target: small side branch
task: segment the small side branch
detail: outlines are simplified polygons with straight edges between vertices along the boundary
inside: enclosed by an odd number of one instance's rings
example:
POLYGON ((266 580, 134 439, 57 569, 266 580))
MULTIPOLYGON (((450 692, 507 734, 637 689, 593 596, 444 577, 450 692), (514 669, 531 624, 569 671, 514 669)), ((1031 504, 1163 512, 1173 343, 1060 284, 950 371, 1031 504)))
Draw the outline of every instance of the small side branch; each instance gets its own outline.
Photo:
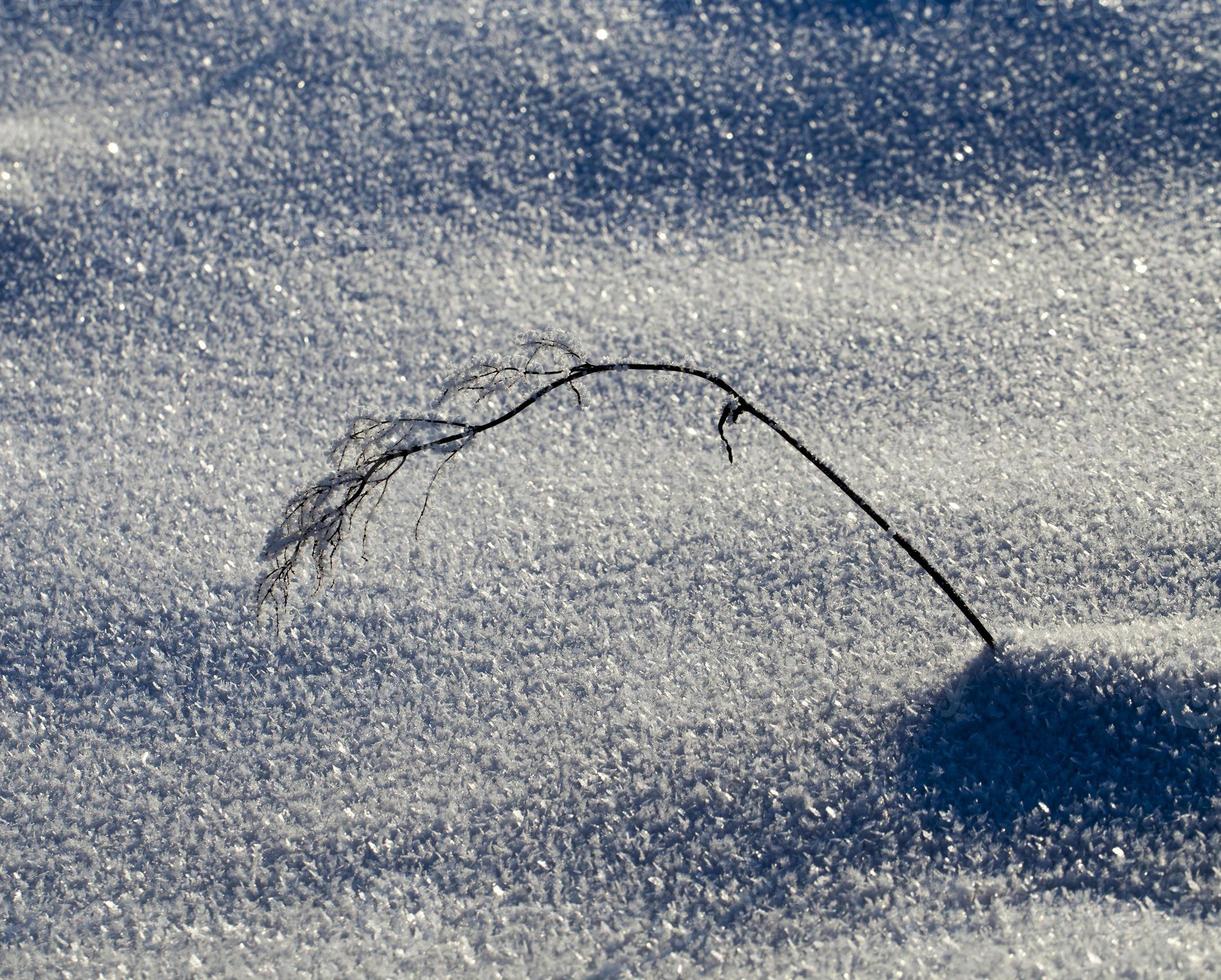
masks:
POLYGON ((447 453, 434 471, 426 488, 414 526, 414 537, 418 541, 420 528, 428 507, 432 491, 445 465, 452 460, 464 446, 460 445, 447 453))
POLYGON ((730 424, 735 424, 743 409, 742 402, 730 401, 725 404, 718 421, 717 431, 727 455, 729 463, 733 464, 733 452, 732 447, 725 433, 725 425, 730 424))

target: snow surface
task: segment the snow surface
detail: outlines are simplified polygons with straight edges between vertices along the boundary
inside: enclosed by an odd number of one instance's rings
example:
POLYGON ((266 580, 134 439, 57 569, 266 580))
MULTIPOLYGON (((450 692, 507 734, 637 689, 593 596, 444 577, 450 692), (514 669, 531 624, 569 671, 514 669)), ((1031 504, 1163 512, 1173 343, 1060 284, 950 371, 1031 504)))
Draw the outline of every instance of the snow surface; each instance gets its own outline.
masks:
POLYGON ((561 2, 497 4, 127 2, 0 5, 0 972, 8 974, 521 974, 1206 975, 1221 958, 1221 603, 1221 209, 1217 202, 1221 15, 1213 1, 1106 3, 561 2), (558 397, 474 444, 446 468, 416 542, 410 532, 429 469, 402 475, 375 522, 366 563, 351 553, 331 589, 303 604, 279 636, 251 621, 257 553, 288 495, 322 472, 323 454, 352 414, 420 410, 455 368, 528 332, 568 335, 594 360, 672 358, 719 372, 806 440, 948 573, 999 638, 995 657, 892 543, 760 425, 736 425, 733 467, 720 451, 715 394, 682 380, 621 378, 587 384, 584 411, 558 397))

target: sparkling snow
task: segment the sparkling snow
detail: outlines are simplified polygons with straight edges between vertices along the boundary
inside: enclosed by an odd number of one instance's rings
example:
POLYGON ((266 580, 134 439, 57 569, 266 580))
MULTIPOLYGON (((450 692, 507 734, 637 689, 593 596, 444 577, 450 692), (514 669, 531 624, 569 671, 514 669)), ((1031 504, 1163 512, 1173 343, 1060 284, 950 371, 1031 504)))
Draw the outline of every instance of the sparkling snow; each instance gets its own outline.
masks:
POLYGON ((0 941, 4 974, 678 975, 1204 975, 1221 957, 1215 919, 1221 906, 1221 207, 1218 202, 1221 18, 1215 3, 865 3, 660 0, 510 4, 131 2, 8 4, 0 15, 0 941), (301 602, 279 636, 252 619, 258 550, 290 494, 324 472, 325 452, 354 414, 423 411, 456 368, 525 334, 563 334, 593 359, 675 359, 721 373, 824 456, 956 582, 1000 640, 994 659, 929 581, 835 491, 760 426, 741 421, 726 465, 713 393, 677 379, 607 378, 482 437, 446 466, 416 540, 411 531, 433 459, 404 474, 327 591, 301 602))

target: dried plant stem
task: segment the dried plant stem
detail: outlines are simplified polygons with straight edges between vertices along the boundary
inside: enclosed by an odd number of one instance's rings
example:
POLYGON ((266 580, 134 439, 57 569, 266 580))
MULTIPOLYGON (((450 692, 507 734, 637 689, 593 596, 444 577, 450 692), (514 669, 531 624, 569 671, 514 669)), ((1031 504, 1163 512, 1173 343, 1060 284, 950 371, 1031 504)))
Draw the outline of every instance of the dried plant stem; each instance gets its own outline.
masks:
POLYGON ((926 556, 882 516, 830 466, 813 453, 801 441, 722 378, 704 370, 676 364, 632 361, 589 363, 563 344, 536 341, 523 367, 484 365, 447 391, 473 393, 477 404, 494 391, 505 391, 527 379, 540 385, 492 419, 469 424, 440 418, 362 419, 351 431, 338 459, 342 462, 350 445, 383 437, 405 424, 409 431, 378 453, 365 449, 356 455, 354 467, 345 469, 294 498, 286 510, 282 524, 270 538, 263 557, 275 563, 259 585, 259 604, 283 604, 297 561, 308 553, 315 563, 318 581, 322 580, 356 512, 369 495, 376 494, 369 511, 377 504, 386 484, 409 456, 428 450, 446 453, 441 467, 477 436, 507 423, 555 391, 568 386, 580 398, 576 383, 599 375, 617 373, 658 373, 688 376, 712 385, 728 397, 718 422, 718 432, 731 463, 734 455, 724 428, 746 415, 757 419, 817 469, 908 554, 962 614, 990 649, 996 645, 993 637, 970 606, 926 556), (575 362, 552 371, 531 367, 540 351, 558 351, 575 362), (417 443, 407 441, 416 424, 436 425, 454 430, 417 443), (332 492, 340 498, 331 503, 332 492))

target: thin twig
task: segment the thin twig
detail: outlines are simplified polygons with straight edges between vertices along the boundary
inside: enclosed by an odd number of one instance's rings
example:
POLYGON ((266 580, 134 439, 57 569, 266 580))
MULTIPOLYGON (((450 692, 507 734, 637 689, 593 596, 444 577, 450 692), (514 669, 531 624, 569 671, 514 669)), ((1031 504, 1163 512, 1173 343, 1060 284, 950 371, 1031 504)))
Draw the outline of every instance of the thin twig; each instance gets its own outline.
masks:
POLYGON ((474 423, 435 417, 407 417, 389 420, 359 419, 349 430, 349 437, 337 459, 341 470, 291 499, 278 526, 269 538, 261 557, 273 564, 258 586, 259 609, 269 606, 277 613, 285 608, 297 564, 306 557, 314 564, 316 586, 322 585, 355 516, 370 493, 377 493, 365 513, 366 522, 384 495, 387 482, 399 471, 409 457, 423 451, 440 450, 447 454, 429 480, 415 527, 417 535, 434 486, 444 466, 477 435, 503 425, 561 387, 570 388, 582 404, 577 382, 602 374, 635 372, 673 374, 696 378, 728 395, 716 428, 731 464, 734 455, 724 428, 746 414, 761 422, 816 468, 892 539, 933 581, 991 649, 996 646, 993 637, 970 606, 926 556, 882 517, 838 472, 808 449, 801 441, 722 378, 704 370, 676 364, 627 361, 600 364, 586 361, 569 346, 556 341, 533 341, 525 345, 526 359, 521 365, 486 363, 447 387, 441 401, 465 392, 478 404, 491 396, 508 392, 525 378, 550 379, 487 421, 474 423), (400 424, 408 424, 408 432, 377 453, 368 445, 358 453, 351 467, 343 468, 347 448, 354 442, 377 442, 381 435, 400 424), (457 429, 453 432, 419 442, 407 442, 415 424, 421 423, 457 429), (569 365, 546 369, 533 367, 535 359, 546 353, 567 358, 569 365), (358 430, 357 423, 372 423, 358 430))
POLYGON ((418 542, 420 527, 426 512, 434 486, 443 468, 463 448, 464 444, 460 444, 447 454, 438 465, 431 477, 425 491, 414 527, 414 536, 418 542))

